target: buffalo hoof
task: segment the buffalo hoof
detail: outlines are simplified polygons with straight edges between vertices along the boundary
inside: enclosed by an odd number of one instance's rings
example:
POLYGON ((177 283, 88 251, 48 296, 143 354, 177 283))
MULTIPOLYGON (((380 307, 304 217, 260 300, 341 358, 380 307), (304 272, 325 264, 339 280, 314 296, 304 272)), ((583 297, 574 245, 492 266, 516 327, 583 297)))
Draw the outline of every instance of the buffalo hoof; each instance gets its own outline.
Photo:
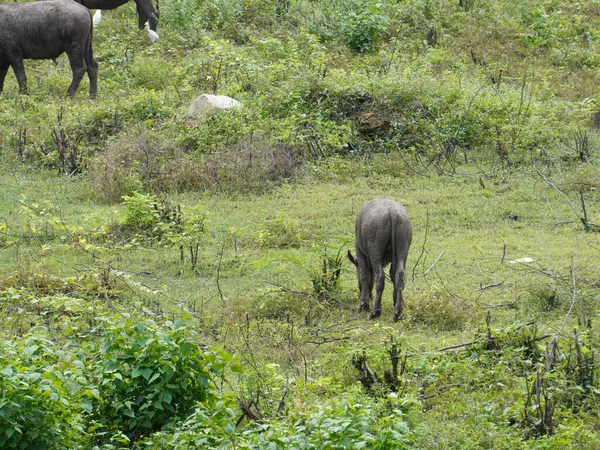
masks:
POLYGON ((374 310, 370 313, 369 317, 370 319, 374 319, 380 316, 381 314, 381 309, 377 309, 379 310, 374 310))
POLYGON ((369 309, 370 309, 368 304, 361 304, 359 307, 358 311, 359 313, 365 311, 367 311, 368 313, 369 309))

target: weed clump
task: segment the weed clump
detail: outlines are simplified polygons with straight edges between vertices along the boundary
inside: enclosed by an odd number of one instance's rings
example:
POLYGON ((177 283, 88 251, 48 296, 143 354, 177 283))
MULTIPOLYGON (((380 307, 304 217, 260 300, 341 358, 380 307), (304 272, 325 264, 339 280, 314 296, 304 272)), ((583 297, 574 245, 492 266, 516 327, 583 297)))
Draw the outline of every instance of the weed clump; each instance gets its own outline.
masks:
POLYGON ((103 152, 93 159, 90 169, 90 180, 94 191, 100 200, 107 202, 116 202, 126 195, 130 195, 137 191, 163 191, 171 189, 188 189, 199 188, 202 184, 202 178, 199 166, 190 158, 166 141, 149 132, 128 132, 121 135, 103 152))
POLYGON ((281 213, 274 217, 266 219, 262 228, 257 231, 257 242, 261 247, 282 248, 299 248, 305 238, 296 222, 285 217, 281 213))
POLYGON ((545 312, 549 312, 555 310, 560 307, 563 303, 561 297, 555 288, 548 286, 544 286, 534 289, 530 294, 530 302, 535 308, 545 312))
POLYGON ((471 320, 472 314, 470 310, 464 305, 451 298, 446 294, 439 292, 425 298, 407 304, 410 320, 416 324, 425 324, 434 328, 440 331, 449 331, 462 329, 471 320))
POLYGON ((234 145, 204 157, 202 164, 202 175, 205 189, 217 191, 249 193, 261 193, 278 184, 294 178, 301 164, 301 160, 289 146, 272 143, 266 140, 255 141, 251 138, 247 138, 234 145))

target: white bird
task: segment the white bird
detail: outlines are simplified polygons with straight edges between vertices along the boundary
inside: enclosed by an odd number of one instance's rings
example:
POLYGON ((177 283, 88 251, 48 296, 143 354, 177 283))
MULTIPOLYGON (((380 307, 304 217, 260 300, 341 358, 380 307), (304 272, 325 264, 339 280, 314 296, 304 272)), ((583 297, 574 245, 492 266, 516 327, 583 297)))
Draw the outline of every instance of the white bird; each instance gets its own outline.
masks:
POLYGON ((155 43, 159 38, 159 35, 154 31, 149 28, 149 25, 148 20, 144 25, 144 29, 147 31, 149 39, 151 44, 155 43))
POLYGON ((96 10, 96 11, 93 17, 93 27, 96 28, 100 24, 101 20, 101 10, 96 10))

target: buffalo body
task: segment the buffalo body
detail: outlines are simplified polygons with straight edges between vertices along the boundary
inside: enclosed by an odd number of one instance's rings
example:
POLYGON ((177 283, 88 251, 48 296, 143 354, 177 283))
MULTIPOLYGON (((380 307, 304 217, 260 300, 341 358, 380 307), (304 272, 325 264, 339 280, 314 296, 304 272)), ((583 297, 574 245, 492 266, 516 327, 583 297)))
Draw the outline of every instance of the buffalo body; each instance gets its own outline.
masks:
POLYGON ((23 61, 25 59, 54 59, 66 51, 72 71, 72 81, 67 92, 68 97, 74 95, 85 72, 87 72, 90 82, 90 96, 94 98, 97 94, 98 63, 93 59, 92 40, 92 18, 88 9, 74 2, 63 0, 52 0, 41 2, 0 4, 0 94, 8 71, 12 65, 22 94, 27 92, 27 84, 23 61))
POLYGON ((355 222, 355 242, 356 258, 348 250, 348 258, 356 266, 360 295, 360 302, 359 311, 369 310, 372 297, 373 284, 376 288, 376 296, 373 309, 370 318, 378 317, 381 313, 381 298, 384 288, 385 280, 384 267, 391 263, 390 275, 394 288, 393 296, 394 310, 394 322, 401 316, 404 304, 402 293, 405 280, 405 270, 408 251, 412 240, 412 226, 404 206, 397 202, 386 198, 377 198, 365 204, 360 210, 355 222))

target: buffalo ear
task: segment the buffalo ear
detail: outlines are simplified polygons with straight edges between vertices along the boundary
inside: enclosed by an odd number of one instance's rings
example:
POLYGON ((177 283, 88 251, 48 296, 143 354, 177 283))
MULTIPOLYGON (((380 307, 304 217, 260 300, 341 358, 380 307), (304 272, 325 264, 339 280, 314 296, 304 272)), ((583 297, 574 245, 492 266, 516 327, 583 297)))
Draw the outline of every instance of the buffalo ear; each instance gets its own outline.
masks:
POLYGON ((354 256, 352 255, 350 250, 349 249, 347 253, 347 257, 357 268, 358 266, 358 262, 354 256))

